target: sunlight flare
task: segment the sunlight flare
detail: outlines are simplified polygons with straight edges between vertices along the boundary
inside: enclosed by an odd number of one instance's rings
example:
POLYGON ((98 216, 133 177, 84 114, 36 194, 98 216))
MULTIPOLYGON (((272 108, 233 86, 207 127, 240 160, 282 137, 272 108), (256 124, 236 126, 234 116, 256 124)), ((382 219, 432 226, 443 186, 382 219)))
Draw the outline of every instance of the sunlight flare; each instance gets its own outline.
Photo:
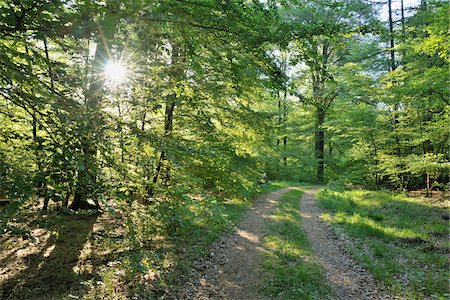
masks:
POLYGON ((106 64, 106 65, 104 69, 105 76, 109 82, 113 84, 113 85, 117 85, 122 83, 126 80, 128 75, 128 71, 126 67, 122 64, 119 62, 111 61, 106 64))

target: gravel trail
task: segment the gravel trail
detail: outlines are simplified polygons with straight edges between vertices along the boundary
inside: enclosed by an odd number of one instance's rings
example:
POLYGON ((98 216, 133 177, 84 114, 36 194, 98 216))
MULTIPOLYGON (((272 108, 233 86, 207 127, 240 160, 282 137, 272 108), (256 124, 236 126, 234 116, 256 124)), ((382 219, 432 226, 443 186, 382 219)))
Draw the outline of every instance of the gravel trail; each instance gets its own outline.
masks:
POLYGON ((303 228, 307 234, 310 241, 318 263, 325 269, 327 278, 334 290, 334 299, 344 300, 353 299, 363 300, 382 299, 393 299, 377 287, 372 276, 363 268, 353 261, 345 251, 344 246, 345 241, 337 237, 326 223, 320 219, 321 210, 317 206, 314 200, 314 194, 318 191, 315 189, 306 190, 301 200, 301 212, 303 228))
MULTIPOLYGON (((284 193, 296 187, 289 187, 262 196, 257 199, 245 214, 239 226, 231 233, 222 237, 211 247, 209 255, 194 263, 187 280, 177 294, 169 296, 170 299, 195 299, 199 300, 212 299, 243 300, 258 300, 266 298, 258 293, 262 279, 262 259, 265 249, 263 245, 264 229, 264 223, 276 206, 278 201, 284 193)), ((307 234, 312 246, 316 261, 325 269, 327 279, 335 292, 327 299, 346 300, 357 300, 394 299, 379 289, 371 275, 351 259, 344 249, 344 240, 338 238, 327 224, 320 219, 321 210, 315 205, 314 194, 318 191, 313 187, 301 187, 306 190, 301 199, 301 206, 302 226, 307 234)))
POLYGON ((224 236, 211 248, 209 256, 200 261, 195 263, 190 275, 188 282, 184 285, 182 294, 177 295, 173 298, 180 299, 217 299, 244 300, 261 299, 263 298, 258 292, 261 280, 261 263, 262 255, 265 250, 263 245, 264 227, 264 223, 276 206, 277 202, 284 193, 294 188, 285 188, 262 196, 255 200, 252 206, 246 213, 237 229, 230 234, 224 236))

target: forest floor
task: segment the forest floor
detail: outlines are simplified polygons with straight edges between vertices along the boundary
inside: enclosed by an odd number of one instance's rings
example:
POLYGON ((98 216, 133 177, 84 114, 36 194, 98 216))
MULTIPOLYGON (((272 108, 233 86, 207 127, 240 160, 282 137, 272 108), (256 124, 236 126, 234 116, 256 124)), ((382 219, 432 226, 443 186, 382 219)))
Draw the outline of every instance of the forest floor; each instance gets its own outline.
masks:
MULTIPOLYGON (((0 299, 200 299, 404 299, 388 295, 387 289, 392 292, 386 273, 397 269, 403 276, 399 285, 409 286, 414 279, 419 290, 426 282, 418 275, 433 278, 428 285, 428 296, 440 288, 441 299, 445 299, 448 266, 447 251, 448 222, 440 217, 448 211, 447 201, 432 198, 427 205, 422 199, 405 201, 389 194, 363 191, 347 192, 356 197, 349 200, 339 193, 323 192, 316 195, 317 187, 289 187, 285 185, 269 185, 261 192, 273 190, 246 203, 233 200, 217 210, 217 203, 195 200, 187 203, 196 214, 184 213, 187 221, 197 220, 200 225, 185 223, 185 231, 170 239, 151 231, 144 236, 154 238, 145 245, 131 245, 124 225, 128 221, 119 213, 115 216, 105 212, 98 214, 83 212, 73 215, 59 214, 55 211, 41 216, 34 210, 14 218, 16 223, 30 230, 26 236, 6 235, 0 236, 0 299), (399 239, 378 231, 365 231, 355 237, 353 232, 330 221, 334 217, 344 217, 332 209, 341 204, 336 210, 353 212, 368 216, 387 228, 392 236, 395 228, 409 228, 414 224, 422 231, 429 231, 431 238, 423 237, 427 241, 413 239, 408 235, 399 239), (370 256, 371 267, 358 257, 367 252, 373 253, 373 242, 381 250, 370 256), (360 240, 362 247, 357 249, 358 263, 350 246, 360 240), (394 224, 392 228, 381 222, 392 222, 401 220, 407 224, 394 224), (386 290, 381 286, 379 282, 384 282, 386 290)), ((368 227, 352 223, 353 217, 346 226, 360 231, 368 227)), ((432 299, 419 293, 410 299, 432 299)), ((155 227, 155 223, 149 223, 150 229, 155 227)), ((394 273, 390 278, 398 281, 394 273)))
POLYGON ((94 235, 106 232, 113 234, 123 235, 116 222, 109 214, 86 214, 67 216, 52 213, 32 219, 27 214, 28 220, 16 220, 31 230, 27 235, 5 235, 0 238, 0 299, 72 299, 79 299, 75 295, 84 294, 89 287, 79 283, 92 279, 92 270, 106 262, 111 255, 113 250, 106 247, 95 249, 96 257, 88 257, 87 253, 94 252, 93 245, 89 242, 94 235))

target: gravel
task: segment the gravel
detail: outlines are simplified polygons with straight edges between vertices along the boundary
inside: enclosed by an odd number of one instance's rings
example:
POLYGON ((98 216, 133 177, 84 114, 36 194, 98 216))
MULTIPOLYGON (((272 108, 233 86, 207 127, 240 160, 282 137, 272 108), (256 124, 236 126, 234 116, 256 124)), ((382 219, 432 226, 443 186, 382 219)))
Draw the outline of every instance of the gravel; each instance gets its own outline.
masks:
POLYGON ((184 285, 181 294, 172 296, 175 299, 230 299, 234 300, 241 299, 249 300, 256 299, 264 299, 258 292, 260 287, 262 266, 261 268, 261 259, 265 250, 263 245, 264 227, 264 222, 276 206, 277 202, 283 194, 293 188, 286 188, 265 195, 256 199, 252 207, 247 211, 238 227, 230 234, 223 236, 217 243, 213 245, 208 256, 199 261, 194 263, 194 266, 189 275, 189 279, 184 285))

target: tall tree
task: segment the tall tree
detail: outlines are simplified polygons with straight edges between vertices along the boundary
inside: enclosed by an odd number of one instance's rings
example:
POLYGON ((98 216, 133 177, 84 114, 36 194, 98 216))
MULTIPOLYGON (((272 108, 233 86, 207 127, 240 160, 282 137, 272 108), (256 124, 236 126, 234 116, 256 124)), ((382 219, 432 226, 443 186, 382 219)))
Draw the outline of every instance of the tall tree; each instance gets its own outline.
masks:
POLYGON ((314 150, 317 163, 316 178, 317 182, 325 182, 324 174, 325 166, 325 130, 324 125, 327 113, 339 93, 335 83, 334 72, 339 63, 341 52, 349 35, 361 32, 368 32, 374 22, 371 7, 363 1, 347 1, 345 2, 332 2, 330 10, 330 3, 326 2, 311 3, 307 2, 298 6, 297 10, 288 10, 287 15, 292 21, 294 28, 299 27, 299 32, 303 32, 308 28, 308 32, 312 32, 311 36, 301 37, 296 40, 298 61, 303 62, 307 67, 310 77, 311 93, 307 95, 296 93, 301 101, 312 106, 315 111, 315 137, 314 150), (310 25, 307 20, 315 19, 310 25))

